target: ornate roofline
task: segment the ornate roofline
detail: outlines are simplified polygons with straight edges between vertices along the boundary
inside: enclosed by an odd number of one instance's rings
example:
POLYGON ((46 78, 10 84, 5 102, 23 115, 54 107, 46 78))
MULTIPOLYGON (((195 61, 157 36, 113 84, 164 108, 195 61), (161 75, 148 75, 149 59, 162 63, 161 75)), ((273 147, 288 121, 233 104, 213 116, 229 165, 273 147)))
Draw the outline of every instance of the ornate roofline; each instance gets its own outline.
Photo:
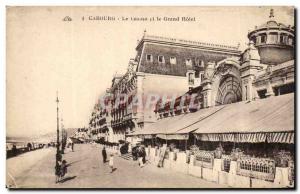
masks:
POLYGON ((144 34, 143 38, 140 40, 136 48, 137 49, 141 46, 143 42, 147 41, 152 42, 156 42, 174 45, 189 46, 205 48, 213 50, 220 50, 234 52, 240 52, 239 49, 239 45, 235 46, 220 44, 209 43, 196 41, 181 39, 179 39, 167 37, 152 35, 148 35, 144 34))

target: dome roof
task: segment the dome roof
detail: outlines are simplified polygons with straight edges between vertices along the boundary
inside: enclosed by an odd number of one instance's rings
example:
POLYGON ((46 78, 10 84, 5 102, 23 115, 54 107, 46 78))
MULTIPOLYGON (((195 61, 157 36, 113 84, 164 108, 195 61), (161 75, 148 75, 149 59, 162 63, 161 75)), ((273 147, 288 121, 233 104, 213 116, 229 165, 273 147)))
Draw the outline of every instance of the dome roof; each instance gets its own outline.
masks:
POLYGON ((271 8, 270 13, 269 20, 261 25, 259 26, 255 26, 255 29, 251 31, 248 32, 248 38, 250 38, 255 32, 262 31, 270 29, 282 30, 287 31, 293 33, 294 31, 294 27, 285 25, 286 24, 278 23, 274 18, 274 10, 272 9, 271 8))
POLYGON ((270 20, 265 23, 259 26, 258 29, 263 28, 287 28, 287 26, 281 23, 278 23, 274 20, 270 20))

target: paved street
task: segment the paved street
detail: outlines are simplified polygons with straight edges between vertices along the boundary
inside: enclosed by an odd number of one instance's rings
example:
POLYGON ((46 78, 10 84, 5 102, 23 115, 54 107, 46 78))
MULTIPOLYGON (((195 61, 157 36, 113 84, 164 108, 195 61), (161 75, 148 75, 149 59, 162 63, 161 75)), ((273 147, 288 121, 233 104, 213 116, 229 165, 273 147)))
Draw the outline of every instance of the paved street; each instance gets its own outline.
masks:
POLYGON ((110 173, 110 169, 107 163, 103 166, 100 146, 87 144, 83 145, 75 145, 75 152, 68 151, 64 154, 64 158, 70 165, 64 182, 55 185, 54 167, 55 165, 55 148, 51 148, 39 150, 24 154, 7 160, 7 183, 15 187, 30 188, 34 187, 41 188, 216 188, 225 187, 215 183, 209 182, 202 179, 160 168, 153 165, 149 164, 143 168, 139 167, 136 161, 126 160, 115 155, 114 164, 117 169, 112 173, 110 173), (14 166, 18 166, 19 168, 14 168, 14 166))

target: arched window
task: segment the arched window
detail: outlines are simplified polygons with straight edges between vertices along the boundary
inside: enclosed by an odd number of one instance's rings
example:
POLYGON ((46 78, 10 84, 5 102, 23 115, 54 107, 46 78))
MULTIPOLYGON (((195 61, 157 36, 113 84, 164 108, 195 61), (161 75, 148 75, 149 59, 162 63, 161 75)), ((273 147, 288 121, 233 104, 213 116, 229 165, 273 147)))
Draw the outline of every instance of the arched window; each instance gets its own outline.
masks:
POLYGON ((226 76, 228 77, 224 77, 220 83, 216 99, 216 105, 227 104, 234 103, 242 100, 242 93, 241 84, 239 80, 236 77, 232 76, 226 76))

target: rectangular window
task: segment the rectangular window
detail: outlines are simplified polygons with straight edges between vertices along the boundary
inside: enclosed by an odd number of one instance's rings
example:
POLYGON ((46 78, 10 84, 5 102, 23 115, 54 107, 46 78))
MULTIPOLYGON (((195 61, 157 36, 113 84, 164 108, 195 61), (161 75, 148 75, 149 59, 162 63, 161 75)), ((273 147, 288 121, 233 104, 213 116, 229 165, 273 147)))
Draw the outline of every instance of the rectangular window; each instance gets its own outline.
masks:
POLYGON ((284 36, 282 34, 280 37, 280 43, 284 43, 284 36))
POLYGON ((153 61, 152 55, 148 54, 146 56, 146 61, 151 62, 153 61))
POLYGON ((158 56, 158 62, 161 63, 165 63, 165 61, 164 56, 158 56))
POLYGON ((204 78, 204 74, 203 73, 199 73, 200 82, 202 82, 204 78))
POLYGON ((293 45, 293 40, 294 39, 290 38, 288 40, 289 45, 293 45))
POLYGON ((268 42, 271 43, 276 43, 278 39, 277 35, 275 34, 270 34, 268 37, 268 42))
POLYGON ((189 57, 187 60, 186 58, 186 65, 188 66, 192 66, 192 61, 189 57))
POLYGON ((258 35, 256 38, 256 44, 259 44, 260 43, 260 39, 258 35))
POLYGON ((266 43, 266 37, 267 36, 263 35, 261 37, 261 43, 266 43))
POLYGON ((188 73, 188 79, 189 85, 193 85, 194 83, 194 73, 188 73))
POLYGON ((170 64, 175 65, 176 63, 176 57, 170 57, 170 64))

